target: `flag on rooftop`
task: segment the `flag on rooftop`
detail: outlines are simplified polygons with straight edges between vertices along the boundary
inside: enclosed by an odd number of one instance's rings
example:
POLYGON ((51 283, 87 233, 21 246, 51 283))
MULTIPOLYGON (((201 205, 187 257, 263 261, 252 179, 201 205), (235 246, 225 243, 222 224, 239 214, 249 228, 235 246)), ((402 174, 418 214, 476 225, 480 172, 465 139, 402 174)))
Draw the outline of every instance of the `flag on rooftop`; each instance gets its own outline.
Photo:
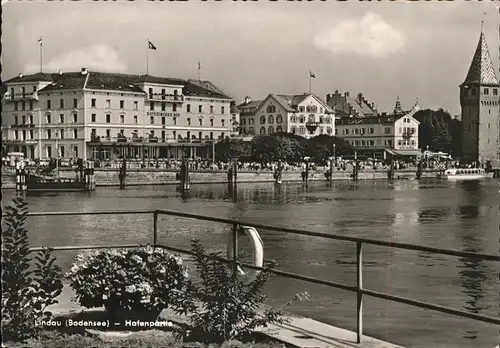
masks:
POLYGON ((315 73, 314 73, 310 71, 310 77, 312 78, 316 78, 316 77, 315 73))
POLYGON ((148 49, 155 50, 157 50, 156 46, 150 41, 148 39, 148 49))
POLYGON ((36 41, 39 43, 43 42, 42 41, 42 37, 41 37, 36 41))

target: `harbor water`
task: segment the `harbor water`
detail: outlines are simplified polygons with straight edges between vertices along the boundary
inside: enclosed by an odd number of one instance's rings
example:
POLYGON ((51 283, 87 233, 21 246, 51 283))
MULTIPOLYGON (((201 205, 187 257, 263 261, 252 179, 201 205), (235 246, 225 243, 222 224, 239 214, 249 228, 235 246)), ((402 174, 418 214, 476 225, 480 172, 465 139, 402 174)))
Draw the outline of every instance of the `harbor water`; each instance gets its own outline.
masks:
MULTIPOLYGON (((499 253, 500 200, 498 180, 487 180, 482 182, 454 183, 443 181, 412 181, 390 182, 381 181, 311 183, 307 188, 299 183, 276 185, 271 183, 238 185, 236 200, 230 195, 226 184, 192 185, 189 198, 182 198, 174 186, 127 187, 124 191, 113 188, 99 188, 93 193, 61 193, 27 197, 30 211, 80 211, 165 209, 293 228, 357 237, 361 237, 491 254, 499 253)), ((363 279, 365 288, 496 317, 499 313, 499 262, 480 261, 399 249, 366 245, 364 249, 363 279)), ((499 328, 493 325, 365 296, 364 309, 364 334, 409 347, 464 348, 491 348, 498 343, 499 328)), ((152 242, 152 215, 29 217, 28 226, 32 246, 49 246, 152 242)), ((355 244, 312 237, 291 235, 274 231, 258 230, 264 241, 265 260, 275 260, 279 269, 355 286, 355 244)), ((356 293, 275 276, 271 279, 266 290, 270 303, 277 306, 291 299, 296 292, 309 291, 310 300, 293 304, 289 311, 354 331, 356 319, 356 293)), ((188 249, 192 239, 197 238, 211 251, 225 251, 230 226, 162 215, 158 221, 159 243, 188 249)), ((71 264, 76 252, 57 252, 58 259, 66 271, 71 264)), ((5 189, 2 202, 6 205, 15 192, 5 189)), ((240 245, 250 254, 249 242, 241 238, 240 245)))

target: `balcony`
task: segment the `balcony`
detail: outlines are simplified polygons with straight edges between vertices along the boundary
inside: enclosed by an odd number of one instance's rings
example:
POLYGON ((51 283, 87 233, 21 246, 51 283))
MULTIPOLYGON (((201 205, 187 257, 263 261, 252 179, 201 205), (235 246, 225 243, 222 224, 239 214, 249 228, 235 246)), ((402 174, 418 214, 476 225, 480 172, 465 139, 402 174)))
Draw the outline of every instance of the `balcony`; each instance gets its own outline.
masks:
POLYGON ((37 92, 33 92, 29 93, 18 93, 12 94, 8 93, 4 95, 4 99, 7 101, 11 101, 30 100, 38 100, 38 96, 37 92))
POLYGON ((402 135, 403 138, 411 138, 413 134, 413 132, 403 132, 402 135))
POLYGON ((164 102, 179 103, 183 103, 184 101, 184 96, 182 95, 175 95, 167 94, 156 93, 152 94, 148 94, 148 101, 157 101, 164 102))
POLYGON ((33 124, 13 124, 15 125, 11 125, 10 128, 33 128, 36 126, 33 124))
POLYGON ((313 132, 320 126, 320 123, 318 122, 313 121, 309 121, 306 123, 306 127, 308 131, 313 132))

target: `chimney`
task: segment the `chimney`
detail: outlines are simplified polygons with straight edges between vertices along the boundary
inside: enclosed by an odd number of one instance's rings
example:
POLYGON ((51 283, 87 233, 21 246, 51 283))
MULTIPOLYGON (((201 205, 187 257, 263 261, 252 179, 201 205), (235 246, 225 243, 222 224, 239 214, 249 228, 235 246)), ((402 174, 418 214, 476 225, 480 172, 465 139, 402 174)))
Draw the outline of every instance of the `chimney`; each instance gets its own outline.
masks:
POLYGON ((62 75, 62 70, 59 70, 58 73, 60 75, 62 75))
POLYGON ((363 97, 362 93, 358 93, 358 102, 361 106, 363 103, 363 97))
POLYGON ((245 104, 248 104, 251 100, 249 96, 246 96, 245 99, 245 104))
POLYGON ((87 73, 87 69, 86 68, 82 68, 81 70, 81 74, 84 75, 88 74, 87 73))
POLYGON ((23 77, 23 73, 19 73, 18 77, 21 78, 23 77))
POLYGON ((344 95, 345 97, 349 97, 349 92, 345 92, 344 95))

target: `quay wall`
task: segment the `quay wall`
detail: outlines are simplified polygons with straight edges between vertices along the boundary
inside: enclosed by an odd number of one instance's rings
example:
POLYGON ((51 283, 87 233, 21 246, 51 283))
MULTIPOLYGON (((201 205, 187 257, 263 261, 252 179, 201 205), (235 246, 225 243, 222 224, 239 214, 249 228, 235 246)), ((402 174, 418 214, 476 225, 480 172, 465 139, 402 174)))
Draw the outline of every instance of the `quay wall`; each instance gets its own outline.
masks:
MULTIPOLYGON (((179 182, 176 178, 177 170, 153 169, 128 169, 126 175, 125 184, 134 186, 139 185, 161 185, 176 184, 179 182)), ((204 184, 227 183, 227 171, 196 171, 194 170, 190 172, 191 184, 204 184)), ((95 178, 96 186, 119 186, 119 170, 112 168, 100 168, 95 170, 95 178)), ((266 182, 274 182, 273 172, 266 171, 254 172, 256 171, 241 171, 237 173, 237 183, 266 182)), ((358 180, 387 180, 387 171, 372 171, 370 172, 359 172, 358 180)), ((14 171, 2 170, 2 189, 15 188, 15 176, 14 171)), ((302 181, 300 171, 285 171, 282 174, 282 182, 297 182, 302 181)), ((416 171, 400 171, 395 172, 394 179, 412 179, 416 177, 416 171)), ((333 180, 352 180, 351 171, 337 171, 333 173, 333 180)), ((313 170, 309 172, 309 181, 326 181, 324 171, 315 171, 313 170)), ((59 174, 61 178, 76 178, 75 170, 65 169, 61 169, 59 174)), ((424 171, 421 178, 435 178, 440 171, 424 171)))

